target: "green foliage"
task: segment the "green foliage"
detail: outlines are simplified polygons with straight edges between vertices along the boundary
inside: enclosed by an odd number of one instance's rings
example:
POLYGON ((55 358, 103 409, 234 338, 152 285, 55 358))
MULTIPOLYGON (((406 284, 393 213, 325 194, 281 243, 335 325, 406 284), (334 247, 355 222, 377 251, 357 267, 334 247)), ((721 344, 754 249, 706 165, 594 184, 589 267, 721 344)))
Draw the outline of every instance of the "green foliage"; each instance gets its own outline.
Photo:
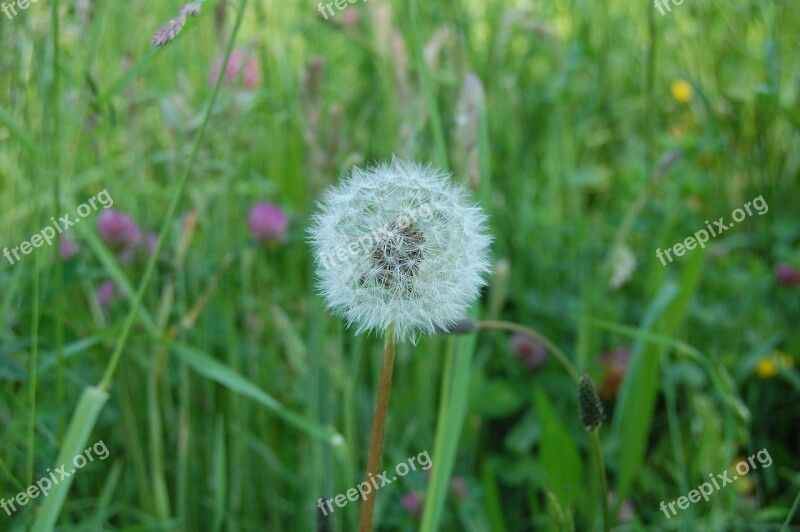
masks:
MULTIPOLYGON (((775 529, 800 525, 797 447, 800 347, 798 288, 775 278, 779 262, 800 269, 800 226, 797 221, 800 154, 800 12, 793 2, 685 2, 662 16, 650 2, 356 1, 326 21, 311 2, 236 2, 206 1, 173 42, 154 50, 150 36, 180 8, 176 3, 39 1, 1 24, 0 35, 0 247, 12 249, 103 189, 147 232, 160 232, 157 254, 125 256, 97 235, 95 211, 65 233, 81 250, 62 262, 57 244, 35 248, 14 264, 0 257, 0 497, 7 501, 96 441, 105 441, 111 456, 89 464, 52 491, 0 517, 1 530, 354 530, 358 501, 323 518, 316 505, 362 482, 383 339, 354 334, 326 312, 316 295, 305 230, 323 189, 352 166, 397 156, 433 162, 455 172, 490 216, 498 270, 472 317, 515 322, 537 329, 595 380, 608 420, 598 429, 606 462, 613 521, 627 520, 629 529, 775 529), (659 508, 759 450, 767 449, 774 461, 668 519, 659 508), (664 265, 656 255, 761 195, 770 207, 664 265), (292 220, 285 241, 261 244, 248 235, 248 209, 262 199, 280 205, 292 220), (256 83, 224 72, 218 92, 208 78, 229 45, 261 71, 256 83), (117 286, 116 298, 103 306, 95 291, 107 279, 117 286), (620 371, 609 358, 619 348, 628 350, 620 371), (681 79, 691 88, 686 100, 672 84, 681 79)), ((398 347, 382 467, 389 469, 428 450, 433 469, 413 471, 377 492, 376 530, 590 530, 603 520, 590 438, 580 424, 575 386, 552 357, 534 368, 515 352, 508 332, 484 330, 463 337, 434 338, 398 347), (421 508, 409 504, 410 493, 420 494, 421 508)))

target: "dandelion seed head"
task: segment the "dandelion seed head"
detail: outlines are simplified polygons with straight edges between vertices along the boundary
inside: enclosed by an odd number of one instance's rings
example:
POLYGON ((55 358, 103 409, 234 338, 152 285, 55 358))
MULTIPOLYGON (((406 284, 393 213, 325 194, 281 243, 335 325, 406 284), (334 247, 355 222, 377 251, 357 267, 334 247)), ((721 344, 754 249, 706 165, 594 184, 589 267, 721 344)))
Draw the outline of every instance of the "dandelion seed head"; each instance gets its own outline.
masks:
POLYGON ((328 190, 323 198, 310 230, 310 239, 317 264, 318 287, 328 306, 357 329, 356 333, 384 330, 393 323, 395 339, 416 341, 420 334, 434 334, 438 330, 447 330, 465 316, 469 306, 479 294, 490 268, 488 257, 491 239, 486 230, 487 218, 482 209, 469 201, 464 187, 452 183, 445 174, 431 167, 395 159, 391 162, 364 169, 355 168, 339 185, 328 190))

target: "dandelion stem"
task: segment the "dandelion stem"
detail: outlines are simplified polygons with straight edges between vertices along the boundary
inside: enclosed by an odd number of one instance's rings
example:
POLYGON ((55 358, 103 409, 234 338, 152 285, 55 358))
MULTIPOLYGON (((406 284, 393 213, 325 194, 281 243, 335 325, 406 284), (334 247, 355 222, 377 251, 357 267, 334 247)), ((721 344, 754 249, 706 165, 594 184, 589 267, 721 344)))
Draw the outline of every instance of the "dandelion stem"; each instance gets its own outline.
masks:
MULTIPOLYGON (((379 473, 388 408, 392 382, 392 377, 395 355, 394 328, 390 325, 386 331, 386 337, 379 381, 374 418, 368 454, 365 482, 370 483, 370 476, 374 477, 379 473)), ((368 532, 372 530, 372 523, 376 492, 371 491, 362 505, 359 526, 359 532, 368 532)))
POLYGON ((579 377, 576 368, 563 352, 552 342, 536 330, 526 326, 506 321, 486 320, 488 321, 479 321, 475 324, 479 329, 488 330, 504 330, 521 333, 527 335, 541 343, 555 358, 575 384, 577 386, 579 382, 579 377))
POLYGON ((592 443, 597 469, 601 487, 602 506, 604 522, 604 530, 607 532, 611 531, 611 527, 609 511, 608 490, 604 460, 598 433, 600 427, 596 427, 590 431, 592 443))

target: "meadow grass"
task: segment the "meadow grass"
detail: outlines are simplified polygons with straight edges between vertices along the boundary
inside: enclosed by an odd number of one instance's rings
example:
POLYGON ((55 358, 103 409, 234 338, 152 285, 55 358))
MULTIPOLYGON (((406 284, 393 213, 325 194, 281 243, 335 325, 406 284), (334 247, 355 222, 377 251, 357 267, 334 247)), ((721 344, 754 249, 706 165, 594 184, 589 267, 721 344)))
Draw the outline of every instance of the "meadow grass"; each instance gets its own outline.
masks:
POLYGON ((1 530, 354 530, 360 513, 357 501, 322 517, 316 504, 362 482, 384 340, 377 335, 356 335, 326 310, 316 291, 306 229, 323 190, 353 166, 400 157, 434 163, 468 186, 490 217, 496 273, 469 315, 480 323, 509 322, 532 328, 553 348, 545 365, 530 369, 509 342, 511 332, 485 327, 464 336, 438 336, 398 345, 381 470, 428 450, 434 467, 409 474, 376 492, 375 530, 599 530, 604 522, 596 447, 579 420, 575 380, 557 354, 598 383, 608 416, 598 433, 607 476, 611 522, 620 529, 775 529, 799 525, 797 439, 800 348, 798 286, 775 277, 777 263, 800 267, 798 203, 800 166, 800 9, 792 3, 686 1, 662 17, 649 2, 355 2, 326 22, 312 2, 204 2, 173 42, 153 48, 151 34, 178 13, 179 3, 41 0, 12 19, 0 15, 0 206, 3 247, 13 248, 102 189, 157 242, 149 255, 128 261, 97 234, 98 211, 65 233, 81 250, 63 261, 55 244, 0 266, 0 498, 7 500, 100 439, 111 453, 11 514, 0 511, 1 530), (767 449, 775 465, 760 468, 668 519, 659 508, 761 449, 767 449), (760 195, 768 209, 664 266, 655 255, 760 195), (248 210, 261 200, 281 205, 291 219, 286 241, 263 244, 248 234, 248 210), (256 66, 260 80, 227 79, 225 64, 239 62, 234 51, 256 66), (625 347, 624 378, 600 354, 625 347), (103 304, 95 290, 112 279, 118 296, 103 304), (218 81, 208 79, 215 60, 223 63, 218 81))

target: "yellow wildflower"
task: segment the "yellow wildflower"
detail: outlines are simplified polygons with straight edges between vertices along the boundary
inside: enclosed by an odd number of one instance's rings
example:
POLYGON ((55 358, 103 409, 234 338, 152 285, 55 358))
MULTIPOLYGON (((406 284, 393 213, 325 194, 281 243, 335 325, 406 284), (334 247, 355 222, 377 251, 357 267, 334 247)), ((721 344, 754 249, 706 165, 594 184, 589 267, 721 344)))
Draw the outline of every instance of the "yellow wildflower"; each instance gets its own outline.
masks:
POLYGON ((671 85, 671 92, 674 99, 680 103, 686 103, 691 100, 693 93, 693 87, 688 81, 681 79, 674 81, 671 85))
POLYGON ((778 373, 777 366, 772 358, 763 358, 756 364, 756 372, 759 377, 763 379, 773 378, 778 373))

